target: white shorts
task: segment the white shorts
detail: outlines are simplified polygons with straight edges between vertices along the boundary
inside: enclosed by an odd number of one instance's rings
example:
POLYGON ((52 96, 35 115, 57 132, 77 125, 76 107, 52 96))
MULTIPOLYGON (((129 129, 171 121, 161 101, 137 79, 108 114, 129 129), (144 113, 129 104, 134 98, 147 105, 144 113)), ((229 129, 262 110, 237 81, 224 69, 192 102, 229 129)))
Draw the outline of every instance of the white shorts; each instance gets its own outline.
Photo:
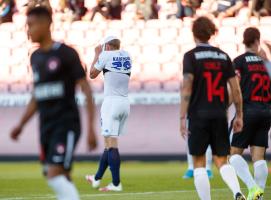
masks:
POLYGON ((123 132, 123 131, 125 123, 129 115, 130 111, 130 103, 128 97, 123 97, 112 96, 108 97, 105 97, 105 98, 102 104, 101 111, 101 131, 103 136, 108 137, 116 137, 124 133, 123 132))

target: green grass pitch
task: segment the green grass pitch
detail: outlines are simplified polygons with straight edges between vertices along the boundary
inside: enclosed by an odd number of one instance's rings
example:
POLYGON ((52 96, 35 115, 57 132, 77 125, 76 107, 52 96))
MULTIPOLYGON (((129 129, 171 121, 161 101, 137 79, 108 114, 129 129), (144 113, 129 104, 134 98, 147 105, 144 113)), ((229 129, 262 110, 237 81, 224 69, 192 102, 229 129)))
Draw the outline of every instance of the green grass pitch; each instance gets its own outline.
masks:
MULTIPOLYGON (((183 180, 182 176, 186 168, 186 164, 178 162, 157 162, 153 163, 145 162, 123 162, 121 168, 121 175, 124 191, 120 193, 102 193, 91 188, 86 182, 84 178, 85 174, 94 173, 98 163, 88 162, 78 162, 74 164, 73 174, 73 178, 81 196, 81 200, 166 200, 197 200, 198 198, 194 189, 193 180, 183 180)), ((55 199, 53 193, 48 187, 46 182, 41 174, 41 167, 38 163, 30 162, 28 163, 0 163, 0 200, 30 200, 55 199)), ((229 200, 233 199, 231 192, 226 186, 220 177, 216 168, 214 171, 214 177, 211 181, 212 195, 212 199, 221 200, 229 200)), ((271 179, 269 176, 267 184, 267 188, 265 192, 265 200, 271 200, 271 179)), ((109 171, 108 170, 102 183, 103 186, 109 183, 111 179, 109 171)), ((247 191, 242 183, 241 186, 245 195, 247 191)))

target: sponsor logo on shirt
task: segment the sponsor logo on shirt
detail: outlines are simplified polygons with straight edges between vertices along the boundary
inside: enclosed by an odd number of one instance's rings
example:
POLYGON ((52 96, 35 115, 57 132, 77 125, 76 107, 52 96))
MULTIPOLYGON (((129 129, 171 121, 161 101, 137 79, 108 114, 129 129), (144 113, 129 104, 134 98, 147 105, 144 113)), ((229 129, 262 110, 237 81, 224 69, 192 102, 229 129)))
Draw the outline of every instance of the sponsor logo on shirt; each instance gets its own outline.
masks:
POLYGON ((47 67, 50 72, 53 72, 57 70, 60 65, 60 60, 59 59, 55 57, 51 57, 48 61, 47 63, 47 67))
POLYGON ((36 99, 41 101, 44 100, 48 100, 58 98, 60 98, 64 96, 64 83, 62 82, 52 82, 48 83, 43 83, 36 86, 34 90, 34 95, 36 99))

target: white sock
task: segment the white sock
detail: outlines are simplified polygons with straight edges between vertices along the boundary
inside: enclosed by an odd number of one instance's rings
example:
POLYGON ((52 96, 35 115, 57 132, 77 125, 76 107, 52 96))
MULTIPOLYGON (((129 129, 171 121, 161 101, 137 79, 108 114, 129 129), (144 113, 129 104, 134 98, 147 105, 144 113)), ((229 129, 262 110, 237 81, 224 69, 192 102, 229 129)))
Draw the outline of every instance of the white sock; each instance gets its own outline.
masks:
POLYGON ((261 187, 264 191, 266 183, 268 175, 268 169, 267 162, 264 160, 258 160, 260 161, 256 161, 253 166, 254 166, 254 177, 255 181, 259 187, 261 187))
POLYGON ((198 168, 194 169, 194 182, 198 195, 200 199, 201 200, 211 200, 210 187, 209 179, 205 168, 198 168))
POLYGON ((221 176, 224 181, 228 186, 235 196, 237 192, 241 193, 240 187, 237 176, 234 169, 231 165, 227 164, 225 164, 219 169, 221 176))
POLYGON ((233 166, 237 174, 240 178, 246 185, 248 189, 250 189, 256 185, 256 183, 251 174, 249 170, 249 167, 247 163, 243 158, 243 157, 237 154, 236 154, 232 156, 231 156, 229 160, 230 164, 233 166))
POLYGON ((57 199, 60 200, 78 200, 80 199, 77 191, 74 185, 69 181, 67 179, 64 175, 60 175, 58 176, 57 176, 48 180, 48 185, 53 189, 57 196, 57 199))
POLYGON ((194 169, 193 164, 193 157, 192 156, 189 152, 188 146, 187 148, 187 156, 188 168, 189 170, 193 170, 194 169))
POLYGON ((206 153, 206 170, 212 170, 212 151, 210 146, 208 146, 206 153))

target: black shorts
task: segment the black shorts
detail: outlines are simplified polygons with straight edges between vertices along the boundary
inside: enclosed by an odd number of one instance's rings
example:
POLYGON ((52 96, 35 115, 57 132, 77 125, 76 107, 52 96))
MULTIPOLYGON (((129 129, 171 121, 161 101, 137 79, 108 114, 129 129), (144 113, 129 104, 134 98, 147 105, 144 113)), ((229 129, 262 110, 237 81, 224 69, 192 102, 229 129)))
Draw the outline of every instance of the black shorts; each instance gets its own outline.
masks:
POLYGON ((232 139, 231 146, 240 148, 244 149, 248 147, 249 146, 256 146, 268 148, 268 133, 270 129, 271 123, 271 119, 269 118, 263 118, 259 117, 257 118, 244 118, 244 126, 242 132, 238 133, 234 133, 232 139))
POLYGON ((43 164, 48 165, 52 164, 55 165, 61 165, 63 166, 65 170, 70 170, 73 160, 73 156, 75 148, 80 136, 80 129, 72 129, 60 128, 59 130, 55 130, 49 133, 49 132, 45 134, 41 135, 41 150, 40 159, 43 164))
POLYGON ((228 125, 227 118, 207 119, 198 119, 194 118, 189 120, 188 128, 190 132, 188 139, 189 150, 190 154, 196 156, 200 156, 205 155, 205 154, 209 144, 210 145, 212 150, 212 154, 214 155, 221 156, 225 156, 229 155, 230 151, 230 143, 228 133, 228 125))

